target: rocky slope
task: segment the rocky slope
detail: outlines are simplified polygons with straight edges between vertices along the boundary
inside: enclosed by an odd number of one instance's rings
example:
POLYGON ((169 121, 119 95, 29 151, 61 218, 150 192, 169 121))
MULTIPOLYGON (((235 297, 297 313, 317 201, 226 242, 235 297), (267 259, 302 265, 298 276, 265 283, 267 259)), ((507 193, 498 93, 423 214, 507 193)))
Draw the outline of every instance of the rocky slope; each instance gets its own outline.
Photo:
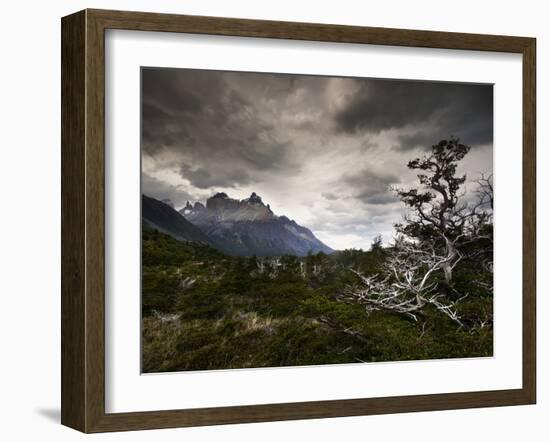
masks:
POLYGON ((193 206, 189 202, 180 212, 184 217, 203 231, 215 247, 227 254, 238 256, 272 256, 288 254, 299 256, 304 256, 310 253, 314 254, 319 252, 332 253, 332 249, 323 243, 308 229, 299 225, 294 221, 284 216, 275 215, 268 204, 264 204, 260 196, 253 192, 249 198, 242 200, 232 199, 224 192, 216 194, 207 200, 206 205, 197 202, 193 206))
POLYGON ((212 245, 207 236, 197 227, 191 223, 183 216, 166 203, 142 194, 142 223, 144 227, 154 229, 167 234, 181 241, 188 241, 210 245, 212 245))

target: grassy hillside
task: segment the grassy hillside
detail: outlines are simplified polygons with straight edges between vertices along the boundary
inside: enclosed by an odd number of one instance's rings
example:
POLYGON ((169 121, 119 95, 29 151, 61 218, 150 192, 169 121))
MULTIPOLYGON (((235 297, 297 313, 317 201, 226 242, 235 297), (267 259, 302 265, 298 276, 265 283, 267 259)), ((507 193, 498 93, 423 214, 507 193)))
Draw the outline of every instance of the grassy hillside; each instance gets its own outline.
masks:
MULTIPOLYGON (((208 246, 178 241, 160 232, 144 229, 142 248, 143 272, 142 313, 143 371, 149 372, 346 363, 486 356, 492 355, 492 327, 457 329, 457 324, 444 315, 428 310, 416 321, 393 313, 378 311, 366 316, 363 306, 341 302, 338 298, 346 286, 357 284, 357 277, 348 268, 359 269, 367 275, 376 273, 386 254, 383 249, 367 252, 351 250, 325 255, 321 253, 303 258, 284 256, 279 259, 239 258, 226 256, 208 246)), ((471 293, 461 305, 461 314, 465 322, 492 317, 492 293, 471 282, 481 277, 475 264, 464 260, 456 270, 456 290, 471 293)))

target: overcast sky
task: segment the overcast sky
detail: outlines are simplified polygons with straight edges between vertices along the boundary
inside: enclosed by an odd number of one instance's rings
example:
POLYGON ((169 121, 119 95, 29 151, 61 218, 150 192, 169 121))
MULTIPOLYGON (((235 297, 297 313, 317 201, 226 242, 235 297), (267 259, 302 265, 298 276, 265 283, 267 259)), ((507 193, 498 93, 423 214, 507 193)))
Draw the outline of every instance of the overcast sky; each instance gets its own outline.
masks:
MULTIPOLYGON (((472 147, 460 169, 473 181, 482 172, 492 172, 493 130, 493 87, 487 85, 427 82, 196 70, 144 68, 142 74, 142 192, 158 199, 170 198, 178 209, 188 200, 203 202, 215 192, 223 191, 233 198, 247 198, 254 190, 277 215, 285 215, 313 231, 321 240, 334 249, 357 248, 368 249, 374 236, 382 233, 385 243, 392 239, 393 224, 403 219, 403 204, 393 196, 389 186, 407 187, 415 183, 415 174, 406 167, 408 161, 425 153, 440 139, 455 136, 472 147)), ((474 188, 470 181, 466 189, 474 188)))

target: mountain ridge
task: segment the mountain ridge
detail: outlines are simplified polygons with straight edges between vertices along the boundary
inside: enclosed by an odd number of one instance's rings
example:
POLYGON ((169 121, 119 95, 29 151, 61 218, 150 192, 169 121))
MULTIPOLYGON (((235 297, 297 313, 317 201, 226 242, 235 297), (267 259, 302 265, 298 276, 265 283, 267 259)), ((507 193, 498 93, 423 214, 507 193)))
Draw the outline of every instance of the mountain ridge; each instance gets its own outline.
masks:
POLYGON ((273 213, 269 204, 265 204, 260 196, 253 192, 250 197, 240 200, 231 198, 224 192, 218 192, 207 200, 205 205, 197 202, 193 205, 188 201, 186 205, 180 212, 185 218, 202 230, 216 247, 222 251, 231 255, 244 256, 256 255, 261 256, 272 256, 288 254, 300 256, 305 256, 310 253, 324 252, 328 254, 334 251, 318 239, 311 231, 285 216, 278 216, 273 213))
POLYGON ((203 233, 201 229, 191 223, 183 216, 179 213, 168 203, 143 195, 142 196, 142 225, 151 229, 157 230, 167 234, 178 240, 194 242, 214 246, 209 238, 203 233))

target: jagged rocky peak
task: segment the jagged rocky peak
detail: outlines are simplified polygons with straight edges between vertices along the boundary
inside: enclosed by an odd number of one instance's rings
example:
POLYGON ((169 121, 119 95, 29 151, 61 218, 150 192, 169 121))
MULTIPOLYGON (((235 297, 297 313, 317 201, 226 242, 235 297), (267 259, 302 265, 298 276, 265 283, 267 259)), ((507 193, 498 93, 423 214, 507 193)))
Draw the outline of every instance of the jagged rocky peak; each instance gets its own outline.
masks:
POLYGON ((173 203, 169 198, 166 198, 161 201, 161 202, 167 205, 172 208, 174 208, 175 207, 173 203))
POLYGON ((234 209, 239 206, 239 201, 231 198, 224 192, 218 192, 206 201, 206 208, 212 210, 230 209, 234 209))
POLYGON ((241 199, 234 199, 224 192, 219 192, 210 197, 206 202, 206 207, 197 210, 195 207, 188 214, 180 212, 185 215, 191 220, 198 223, 213 222, 212 220, 224 220, 224 222, 232 222, 260 220, 269 220, 275 217, 269 205, 264 204, 261 197, 253 191, 249 198, 241 199))
POLYGON ((193 206, 191 205, 189 201, 187 201, 185 206, 179 211, 179 213, 185 216, 191 214, 193 210, 193 206))
POLYGON ((219 192, 215 194, 209 199, 227 199, 229 198, 227 194, 224 192, 219 192))
POLYGON ((165 209, 159 212, 153 202, 148 201, 150 208, 149 212, 144 211, 144 219, 153 228, 166 232, 177 239, 207 242, 219 250, 230 255, 245 256, 276 256, 288 254, 306 257, 309 252, 316 253, 320 251, 332 253, 332 249, 320 241, 311 231, 285 216, 278 216, 273 213, 269 204, 264 204, 261 197, 254 192, 247 198, 241 200, 232 198, 222 191, 207 199, 206 206, 198 202, 187 202, 179 212, 181 217, 166 205, 156 202, 165 209), (206 239, 200 235, 205 235, 206 239))
POLYGON ((250 204, 256 204, 263 205, 263 202, 261 197, 259 196, 254 192, 252 192, 251 196, 246 200, 244 200, 250 204))
POLYGON ((207 236, 196 226, 191 223, 183 216, 173 209, 165 201, 161 201, 142 194, 142 223, 144 227, 159 231, 167 234, 181 241, 188 241, 212 245, 207 236))

